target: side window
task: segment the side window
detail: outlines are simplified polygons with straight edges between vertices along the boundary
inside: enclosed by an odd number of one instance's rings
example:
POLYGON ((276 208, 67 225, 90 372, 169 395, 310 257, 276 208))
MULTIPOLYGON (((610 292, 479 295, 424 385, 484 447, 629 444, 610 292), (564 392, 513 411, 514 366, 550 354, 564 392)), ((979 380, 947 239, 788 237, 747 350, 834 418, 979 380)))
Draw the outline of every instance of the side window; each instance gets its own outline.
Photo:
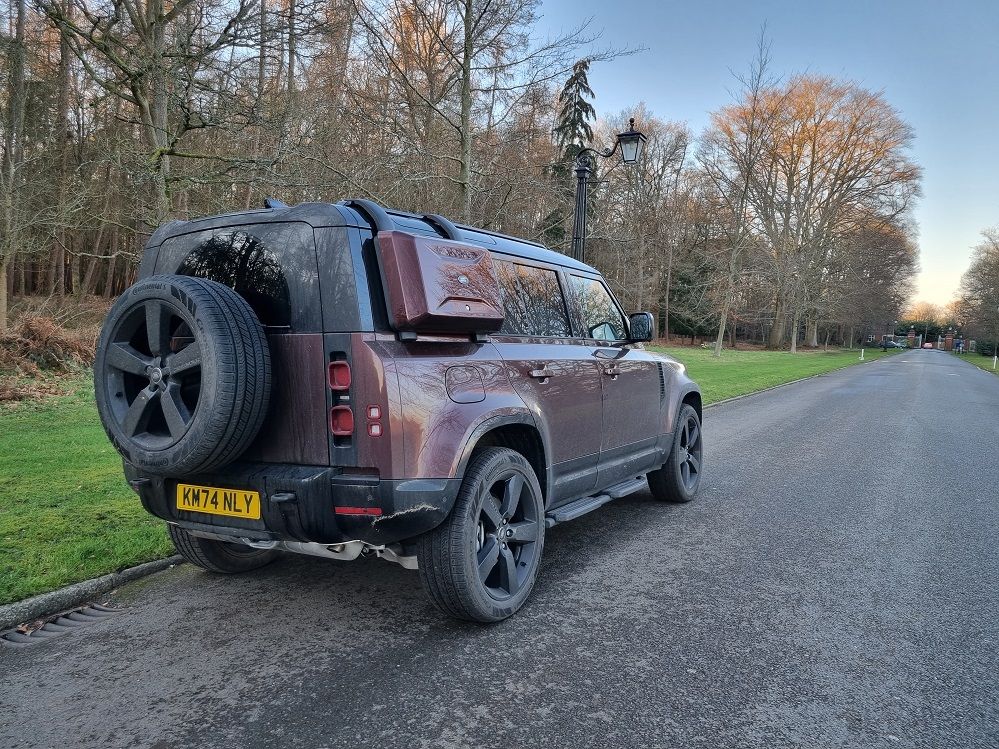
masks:
POLYGON ((586 337, 598 340, 609 341, 623 340, 627 337, 625 324, 622 316, 606 288, 599 280, 570 276, 570 297, 579 311, 586 337))
POLYGON ((503 301, 505 317, 500 334, 566 338, 571 336, 571 329, 560 284, 556 272, 546 269, 499 260, 494 257, 493 261, 503 301))

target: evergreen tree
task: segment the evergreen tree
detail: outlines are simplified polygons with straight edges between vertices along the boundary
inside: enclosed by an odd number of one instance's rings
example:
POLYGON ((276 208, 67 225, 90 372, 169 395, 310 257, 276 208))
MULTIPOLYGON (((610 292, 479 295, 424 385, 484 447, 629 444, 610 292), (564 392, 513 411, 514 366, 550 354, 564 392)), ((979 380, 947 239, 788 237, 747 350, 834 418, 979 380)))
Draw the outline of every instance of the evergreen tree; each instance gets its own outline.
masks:
POLYGON ((590 59, 584 58, 576 62, 557 99, 558 110, 553 135, 559 150, 559 158, 551 167, 551 176, 562 198, 562 204, 550 212, 542 219, 539 230, 542 240, 553 247, 560 248, 566 243, 568 237, 564 223, 570 213, 573 199, 572 184, 572 170, 576 155, 593 140, 593 130, 590 123, 597 116, 594 107, 588 100, 595 98, 588 82, 590 59))
POLYGON ((558 98, 558 113, 554 133, 556 142, 561 150, 564 161, 571 162, 582 147, 590 143, 593 138, 593 130, 590 121, 596 118, 595 109, 588 99, 594 98, 594 94, 588 82, 590 59, 584 58, 573 64, 572 73, 566 82, 558 98))

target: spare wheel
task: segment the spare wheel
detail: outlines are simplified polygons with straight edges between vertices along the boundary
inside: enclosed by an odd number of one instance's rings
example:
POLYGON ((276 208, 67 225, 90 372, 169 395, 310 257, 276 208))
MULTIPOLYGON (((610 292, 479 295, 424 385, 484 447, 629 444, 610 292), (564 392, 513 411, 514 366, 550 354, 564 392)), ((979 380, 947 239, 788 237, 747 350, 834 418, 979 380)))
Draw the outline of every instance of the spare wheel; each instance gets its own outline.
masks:
POLYGON ((230 287, 203 278, 159 274, 139 281, 118 299, 108 314, 98 344, 94 368, 96 402, 101 421, 114 446, 129 463, 151 474, 181 476, 212 470, 235 460, 255 439, 267 412, 271 382, 270 355, 264 330, 248 303, 230 287))

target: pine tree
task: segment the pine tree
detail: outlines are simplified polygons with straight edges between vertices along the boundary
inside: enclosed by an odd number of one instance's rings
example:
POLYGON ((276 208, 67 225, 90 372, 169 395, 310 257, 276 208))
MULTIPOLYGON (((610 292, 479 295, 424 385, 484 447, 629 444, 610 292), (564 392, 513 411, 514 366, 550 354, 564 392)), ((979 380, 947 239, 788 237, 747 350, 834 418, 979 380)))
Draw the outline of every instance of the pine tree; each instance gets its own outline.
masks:
POLYGON ((588 82, 590 59, 584 58, 573 64, 572 73, 566 82, 558 98, 558 112, 556 126, 554 130, 555 139, 562 152, 563 160, 571 162, 582 147, 590 143, 593 138, 593 130, 590 121, 596 118, 595 108, 588 100, 594 98, 594 94, 588 82))
POLYGON ((561 204, 542 219, 539 229, 542 239, 551 246, 558 248, 567 243, 568 237, 564 223, 570 212, 573 198, 572 185, 572 169, 576 156, 593 138, 593 130, 590 122, 596 118, 595 109, 588 99, 594 99, 594 94, 588 82, 590 59, 584 58, 576 62, 557 99, 558 110, 553 135, 559 150, 559 158, 551 167, 551 177, 562 199, 561 204))

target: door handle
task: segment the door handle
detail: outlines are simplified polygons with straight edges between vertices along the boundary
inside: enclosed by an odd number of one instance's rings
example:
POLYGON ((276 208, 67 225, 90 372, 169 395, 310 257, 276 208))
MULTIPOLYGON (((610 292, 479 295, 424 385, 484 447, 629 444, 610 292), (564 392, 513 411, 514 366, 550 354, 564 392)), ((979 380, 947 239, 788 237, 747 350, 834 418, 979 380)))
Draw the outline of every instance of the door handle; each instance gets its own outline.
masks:
POLYGON ((613 379, 615 379, 621 374, 621 370, 616 366, 612 365, 607 367, 603 369, 603 373, 613 379))
POLYGON ((554 373, 545 364, 542 368, 530 370, 529 374, 531 377, 539 379, 541 384, 545 384, 550 377, 554 376, 554 373))

